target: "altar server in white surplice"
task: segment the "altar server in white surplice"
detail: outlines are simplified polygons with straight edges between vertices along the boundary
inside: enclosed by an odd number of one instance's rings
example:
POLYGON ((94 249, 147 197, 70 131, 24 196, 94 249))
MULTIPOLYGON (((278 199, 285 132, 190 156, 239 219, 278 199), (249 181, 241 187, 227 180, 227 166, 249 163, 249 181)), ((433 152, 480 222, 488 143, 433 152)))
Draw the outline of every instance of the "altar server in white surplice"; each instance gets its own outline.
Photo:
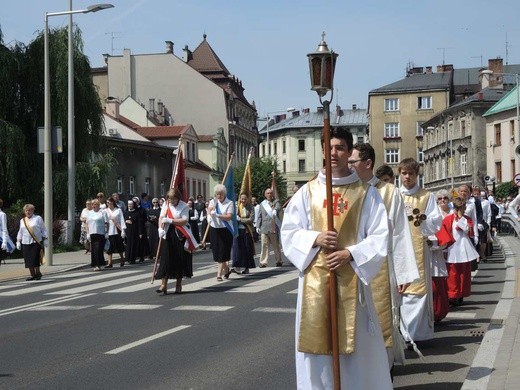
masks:
POLYGON ((323 171, 301 188, 292 198, 286 209, 281 230, 282 245, 285 255, 300 270, 295 331, 297 389, 332 389, 334 384, 329 309, 329 270, 335 271, 337 278, 337 302, 341 389, 391 389, 392 385, 388 368, 388 361, 381 329, 375 309, 369 284, 373 277, 378 273, 387 251, 388 235, 388 226, 385 208, 381 198, 375 189, 362 183, 356 173, 349 170, 348 163, 352 148, 352 136, 345 128, 334 128, 331 133, 331 155, 334 228, 337 232, 327 230, 325 175, 323 171))
POLYGON ((435 195, 421 188, 417 182, 419 171, 419 164, 412 158, 407 158, 400 163, 398 168, 402 184, 400 190, 403 197, 409 221, 417 263, 420 275, 420 280, 411 284, 403 295, 401 310, 401 330, 406 341, 422 341, 432 339, 434 332, 433 298, 431 272, 431 253, 427 243, 428 236, 433 235, 440 229, 442 222, 442 215, 437 205, 435 195))

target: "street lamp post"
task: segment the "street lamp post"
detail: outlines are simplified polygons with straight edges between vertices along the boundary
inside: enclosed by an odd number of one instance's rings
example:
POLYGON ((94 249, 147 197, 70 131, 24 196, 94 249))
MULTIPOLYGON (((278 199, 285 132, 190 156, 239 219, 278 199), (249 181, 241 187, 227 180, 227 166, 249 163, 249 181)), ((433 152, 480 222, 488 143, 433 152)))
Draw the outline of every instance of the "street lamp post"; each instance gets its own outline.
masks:
MULTIPOLYGON (((53 265, 53 260, 52 256, 53 250, 53 217, 52 164, 52 145, 51 122, 50 70, 49 59, 48 24, 49 17, 70 15, 72 17, 73 14, 94 12, 113 7, 113 4, 95 4, 84 9, 59 12, 45 13, 44 28, 44 212, 46 228, 48 232, 48 245, 45 251, 45 255, 48 265, 53 265)), ((74 135, 72 135, 72 143, 70 134, 75 131, 69 127, 68 131, 69 135, 68 140, 69 144, 68 149, 69 153, 69 176, 71 174, 70 165, 74 166, 74 156, 71 161, 70 154, 70 150, 74 154, 74 135)), ((70 61, 71 51, 71 28, 69 28, 69 84, 72 71, 72 62, 70 61)), ((73 111, 69 111, 69 116, 68 121, 73 123, 73 111)), ((69 88, 69 107, 70 109, 71 92, 69 88)), ((72 178, 73 192, 74 193, 75 180, 72 178)), ((71 178, 69 177, 69 198, 70 196, 70 186, 71 178)), ((70 207, 70 197, 69 199, 69 209, 70 207)))
MULTIPOLYGON (((321 41, 315 53, 308 54, 310 73, 311 89, 317 92, 320 102, 323 106, 324 134, 324 141, 323 141, 325 160, 325 167, 327 211, 327 230, 334 231, 332 191, 331 156, 330 137, 330 103, 333 97, 333 81, 336 62, 338 54, 330 51, 324 39, 326 34, 323 31, 321 41), (330 100, 321 101, 328 92, 331 92, 330 100)), ((337 317, 337 285, 336 276, 334 271, 329 271, 329 288, 330 304, 331 334, 333 362, 334 386, 336 390, 340 390, 339 343, 337 317)))

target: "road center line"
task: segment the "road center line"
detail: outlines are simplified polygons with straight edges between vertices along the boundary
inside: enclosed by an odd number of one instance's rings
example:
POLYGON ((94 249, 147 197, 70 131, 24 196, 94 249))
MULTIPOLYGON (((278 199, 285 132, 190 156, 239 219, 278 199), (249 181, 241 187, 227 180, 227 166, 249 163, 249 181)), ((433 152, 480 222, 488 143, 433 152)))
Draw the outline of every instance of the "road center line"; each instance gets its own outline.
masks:
POLYGON ((166 336, 185 329, 191 327, 190 325, 181 325, 174 328, 167 330, 134 342, 128 344, 104 353, 109 354, 115 355, 141 345, 155 340, 166 336))

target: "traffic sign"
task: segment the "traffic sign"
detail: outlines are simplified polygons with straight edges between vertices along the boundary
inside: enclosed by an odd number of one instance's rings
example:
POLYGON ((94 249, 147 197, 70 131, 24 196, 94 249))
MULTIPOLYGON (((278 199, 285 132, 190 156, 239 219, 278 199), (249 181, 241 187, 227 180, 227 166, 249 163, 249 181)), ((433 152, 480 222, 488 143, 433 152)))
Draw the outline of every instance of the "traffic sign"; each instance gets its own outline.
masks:
POLYGON ((513 178, 513 181, 516 186, 519 187, 520 187, 520 173, 516 174, 513 178))

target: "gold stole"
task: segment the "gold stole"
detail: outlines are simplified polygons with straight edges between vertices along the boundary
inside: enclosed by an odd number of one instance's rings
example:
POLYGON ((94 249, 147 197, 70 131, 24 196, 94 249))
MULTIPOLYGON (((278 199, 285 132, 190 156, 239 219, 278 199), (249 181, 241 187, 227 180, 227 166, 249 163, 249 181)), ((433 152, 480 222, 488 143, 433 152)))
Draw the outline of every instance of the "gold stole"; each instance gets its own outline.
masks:
MULTIPOLYGON (((326 253, 320 250, 304 273, 300 328, 299 333, 298 350, 302 352, 325 355, 332 354, 329 287, 329 270, 326 264, 326 253)), ((367 189, 366 185, 359 181, 348 185, 333 186, 333 205, 334 227, 338 232, 338 247, 343 248, 357 243, 358 225, 367 189)), ((355 348, 355 331, 358 278, 351 266, 347 265, 336 270, 337 282, 337 288, 339 352, 343 354, 353 353, 355 348)), ((326 211, 326 196, 325 185, 314 178, 308 184, 311 212, 310 216, 312 229, 319 232, 327 230, 326 211)))
MULTIPOLYGON (((393 347, 393 341, 392 334, 393 330, 392 311, 391 289, 388 266, 389 267, 387 258, 385 258, 380 270, 371 283, 372 294, 375 307, 381 326, 386 347, 393 347)), ((383 200, 387 213, 389 212, 392 203, 395 186, 384 182, 380 181, 375 188, 377 189, 383 200)), ((391 241, 390 236, 388 241, 391 241)), ((390 247, 389 251, 393 249, 390 247)))
MULTIPOLYGON (((406 289, 406 294, 419 295, 423 295, 427 294, 425 275, 425 266, 430 266, 425 264, 425 249, 426 242, 425 238, 422 234, 419 226, 414 225, 415 220, 409 221, 412 237, 413 245, 420 277, 419 281, 413 283, 406 289)), ((430 195, 430 192, 420 188, 418 192, 411 196, 403 195, 406 210, 408 216, 412 215, 413 209, 419 209, 421 214, 425 214, 426 209, 430 195)))

